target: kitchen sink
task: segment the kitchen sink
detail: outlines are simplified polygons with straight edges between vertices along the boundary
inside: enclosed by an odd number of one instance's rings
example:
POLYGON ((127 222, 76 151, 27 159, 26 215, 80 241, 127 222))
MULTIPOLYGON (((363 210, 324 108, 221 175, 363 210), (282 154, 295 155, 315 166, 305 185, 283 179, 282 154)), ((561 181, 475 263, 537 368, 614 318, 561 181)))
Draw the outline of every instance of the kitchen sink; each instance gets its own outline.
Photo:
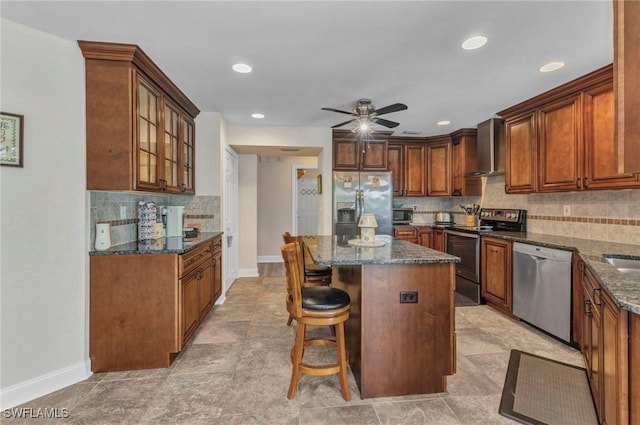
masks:
POLYGON ((623 273, 640 274, 640 259, 619 258, 611 257, 605 257, 606 261, 623 273))

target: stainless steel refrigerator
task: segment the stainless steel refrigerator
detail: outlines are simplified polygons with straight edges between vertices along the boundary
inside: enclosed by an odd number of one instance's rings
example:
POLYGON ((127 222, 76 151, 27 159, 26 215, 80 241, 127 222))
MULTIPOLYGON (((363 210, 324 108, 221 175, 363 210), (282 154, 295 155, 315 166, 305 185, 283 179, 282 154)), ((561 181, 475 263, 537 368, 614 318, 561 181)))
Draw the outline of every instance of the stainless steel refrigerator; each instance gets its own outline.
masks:
POLYGON ((346 172, 334 171, 333 176, 333 234, 338 236, 359 235, 358 221, 362 213, 374 213, 378 225, 374 233, 393 236, 392 221, 392 199, 393 193, 391 172, 346 172))

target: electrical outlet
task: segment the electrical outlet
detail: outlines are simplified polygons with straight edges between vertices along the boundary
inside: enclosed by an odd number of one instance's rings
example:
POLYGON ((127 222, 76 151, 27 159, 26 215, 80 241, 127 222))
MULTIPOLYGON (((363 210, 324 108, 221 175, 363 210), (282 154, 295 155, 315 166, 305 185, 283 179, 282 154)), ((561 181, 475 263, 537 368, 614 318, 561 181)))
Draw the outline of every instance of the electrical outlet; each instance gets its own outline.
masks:
POLYGON ((400 294, 400 303, 417 303, 418 297, 418 293, 415 291, 401 291, 400 294))
POLYGON ((120 207, 120 219, 126 219, 126 206, 122 205, 120 207))
POLYGON ((566 216, 570 216, 571 214, 571 209, 570 205, 564 205, 563 208, 563 215, 566 216))
POLYGON ((413 210, 416 211, 417 211, 417 205, 413 205, 413 210))

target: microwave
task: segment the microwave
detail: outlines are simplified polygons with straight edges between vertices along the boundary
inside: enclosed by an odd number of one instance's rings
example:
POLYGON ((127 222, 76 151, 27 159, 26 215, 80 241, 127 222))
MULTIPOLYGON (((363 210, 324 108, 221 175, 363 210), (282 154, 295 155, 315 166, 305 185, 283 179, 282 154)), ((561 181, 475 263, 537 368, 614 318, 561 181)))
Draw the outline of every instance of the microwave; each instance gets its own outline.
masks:
POLYGON ((393 208, 393 225, 404 224, 410 224, 413 220, 413 209, 409 208, 393 208))

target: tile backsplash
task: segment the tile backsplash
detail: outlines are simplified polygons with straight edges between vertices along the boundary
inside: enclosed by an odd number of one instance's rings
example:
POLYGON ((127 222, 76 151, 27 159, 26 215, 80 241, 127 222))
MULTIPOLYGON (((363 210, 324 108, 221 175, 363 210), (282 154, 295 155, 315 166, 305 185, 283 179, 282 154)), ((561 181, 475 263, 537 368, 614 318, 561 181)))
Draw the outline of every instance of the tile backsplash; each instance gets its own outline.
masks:
POLYGON ((145 193, 90 191, 90 224, 91 228, 90 249, 94 247, 96 223, 110 222, 111 244, 116 245, 137 240, 137 209, 139 201, 153 202, 157 205, 185 206, 185 225, 200 224, 202 232, 209 232, 220 231, 220 196, 198 196, 168 195, 145 193), (124 212, 124 219, 120 214, 124 212))
POLYGON ((433 222, 433 211, 452 211, 457 224, 464 222, 464 215, 458 205, 478 203, 483 207, 523 209, 527 210, 527 230, 530 232, 640 245, 640 189, 605 190, 574 192, 523 194, 507 195, 504 191, 505 180, 503 176, 483 177, 483 197, 417 198, 395 198, 396 202, 403 202, 405 207, 415 205, 417 217, 423 217, 426 222, 433 222), (568 210, 566 216, 565 206, 568 210))

